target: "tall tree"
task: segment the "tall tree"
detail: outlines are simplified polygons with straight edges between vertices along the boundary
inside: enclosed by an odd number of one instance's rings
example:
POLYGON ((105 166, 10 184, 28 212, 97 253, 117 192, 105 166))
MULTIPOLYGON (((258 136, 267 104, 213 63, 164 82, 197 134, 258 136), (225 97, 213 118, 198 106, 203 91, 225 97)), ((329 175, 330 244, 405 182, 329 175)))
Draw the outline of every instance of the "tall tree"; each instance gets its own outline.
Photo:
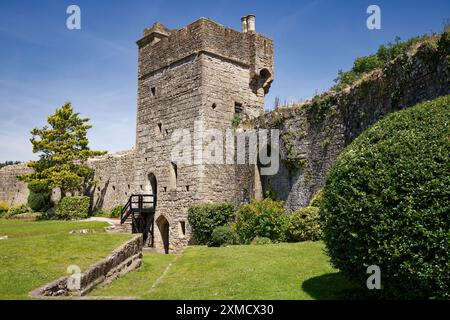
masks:
POLYGON ((101 155, 107 153, 104 151, 97 151, 91 150, 88 146, 87 132, 92 126, 87 124, 90 118, 80 118, 78 113, 75 114, 70 103, 67 103, 47 118, 48 124, 41 129, 36 128, 31 131, 32 137, 30 140, 33 147, 33 153, 39 153, 39 160, 29 162, 28 165, 35 172, 18 177, 23 181, 27 182, 31 190, 37 186, 46 186, 51 189, 56 187, 60 187, 62 198, 68 193, 73 193, 82 192, 84 188, 91 186, 93 182, 93 170, 86 165, 86 160, 90 157, 101 155))

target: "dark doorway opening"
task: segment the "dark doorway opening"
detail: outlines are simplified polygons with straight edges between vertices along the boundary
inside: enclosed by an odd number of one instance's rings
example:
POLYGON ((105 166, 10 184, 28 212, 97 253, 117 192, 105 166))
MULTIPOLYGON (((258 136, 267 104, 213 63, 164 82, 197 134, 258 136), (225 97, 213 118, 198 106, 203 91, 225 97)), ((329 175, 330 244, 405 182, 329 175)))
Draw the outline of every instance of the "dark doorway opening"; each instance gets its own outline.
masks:
POLYGON ((157 223, 158 229, 160 233, 162 243, 164 250, 164 251, 167 255, 169 252, 169 223, 167 220, 164 216, 160 216, 157 220, 157 223))

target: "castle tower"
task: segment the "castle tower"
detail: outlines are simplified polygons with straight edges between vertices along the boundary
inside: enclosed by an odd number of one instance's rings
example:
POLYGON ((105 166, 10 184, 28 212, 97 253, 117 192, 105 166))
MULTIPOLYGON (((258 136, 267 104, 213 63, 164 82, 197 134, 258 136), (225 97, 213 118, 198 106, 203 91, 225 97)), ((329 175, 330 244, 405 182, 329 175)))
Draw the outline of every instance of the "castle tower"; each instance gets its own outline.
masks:
POLYGON ((195 128, 200 124, 206 129, 211 128, 222 130, 231 129, 233 120, 257 117, 264 112, 264 98, 273 80, 273 44, 272 40, 255 32, 255 16, 242 17, 243 32, 235 31, 203 18, 179 30, 171 30, 157 22, 149 29, 145 29, 143 37, 137 42, 139 48, 137 122, 136 137, 135 189, 146 191, 152 190, 157 193, 157 209, 155 219, 155 245, 159 252, 175 252, 189 243, 191 232, 187 219, 187 209, 194 204, 229 201, 237 202, 243 185, 237 185, 238 180, 236 166, 228 164, 210 164, 193 160, 196 151, 186 155, 186 161, 173 161, 173 151, 177 143, 172 134, 184 130, 183 137, 190 136, 193 146, 198 139, 195 135, 195 128))

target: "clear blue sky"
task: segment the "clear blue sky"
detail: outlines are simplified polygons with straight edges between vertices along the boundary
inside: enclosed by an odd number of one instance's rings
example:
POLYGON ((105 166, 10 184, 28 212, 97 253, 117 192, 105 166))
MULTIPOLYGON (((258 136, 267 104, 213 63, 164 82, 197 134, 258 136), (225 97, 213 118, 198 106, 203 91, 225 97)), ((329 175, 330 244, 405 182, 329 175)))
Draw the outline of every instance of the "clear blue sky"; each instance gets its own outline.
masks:
POLYGON ((0 161, 34 159, 29 141, 31 128, 44 126, 47 116, 66 101, 71 101, 76 110, 89 117, 94 126, 89 135, 91 147, 112 152, 129 149, 134 145, 137 86, 137 52, 135 42, 141 36, 143 29, 158 20, 170 28, 180 28, 202 17, 208 17, 222 24, 240 30, 240 16, 252 13, 256 15, 257 32, 270 36, 275 41, 275 81, 267 98, 267 107, 273 106, 274 97, 279 96, 281 101, 303 99, 313 96, 316 90, 323 91, 331 86, 338 70, 350 68, 354 58, 375 52, 379 45, 392 40, 397 35, 404 39, 442 29, 444 19, 450 17, 450 0, 419 1, 409 0, 370 1, 360 0, 294 0, 290 1, 234 0, 177 1, 147 0, 128 1, 74 0, 24 1, 2 0, 0 4, 0 161), (77 31, 66 30, 66 9, 71 3, 81 6, 82 29, 77 31), (382 12, 382 30, 366 29, 366 8, 371 4, 380 5, 382 12))

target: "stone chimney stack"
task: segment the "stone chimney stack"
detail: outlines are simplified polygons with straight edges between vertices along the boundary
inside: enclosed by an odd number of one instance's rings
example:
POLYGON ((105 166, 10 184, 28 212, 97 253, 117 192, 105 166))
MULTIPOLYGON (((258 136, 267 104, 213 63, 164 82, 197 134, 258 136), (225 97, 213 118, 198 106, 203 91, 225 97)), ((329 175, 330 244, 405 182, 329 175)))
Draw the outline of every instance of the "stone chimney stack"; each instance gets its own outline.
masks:
POLYGON ((255 15, 248 15, 246 19, 247 21, 247 31, 250 32, 255 32, 255 15))
POLYGON ((247 22, 247 17, 245 16, 241 18, 242 27, 242 31, 243 33, 247 33, 248 29, 247 22))

